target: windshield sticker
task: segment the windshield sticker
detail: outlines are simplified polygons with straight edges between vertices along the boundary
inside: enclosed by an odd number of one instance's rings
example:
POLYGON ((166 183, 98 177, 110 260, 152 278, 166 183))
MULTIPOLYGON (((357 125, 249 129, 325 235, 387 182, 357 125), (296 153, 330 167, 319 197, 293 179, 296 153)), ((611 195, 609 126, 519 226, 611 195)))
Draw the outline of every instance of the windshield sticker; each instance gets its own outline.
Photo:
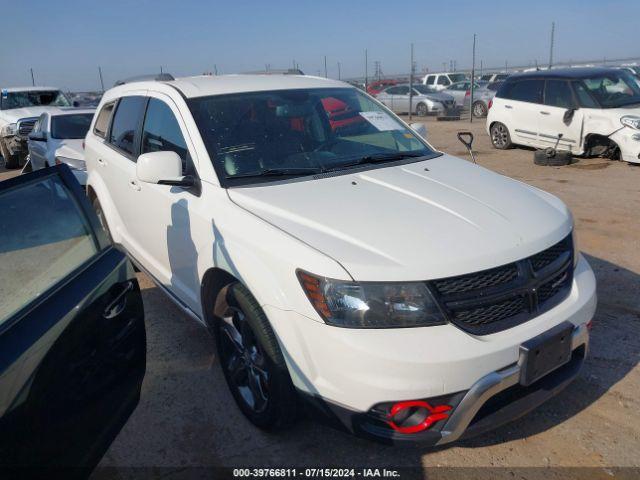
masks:
POLYGON ((358 113, 371 124, 379 131, 404 130, 404 128, 399 124, 391 117, 384 112, 378 111, 362 111, 358 113))

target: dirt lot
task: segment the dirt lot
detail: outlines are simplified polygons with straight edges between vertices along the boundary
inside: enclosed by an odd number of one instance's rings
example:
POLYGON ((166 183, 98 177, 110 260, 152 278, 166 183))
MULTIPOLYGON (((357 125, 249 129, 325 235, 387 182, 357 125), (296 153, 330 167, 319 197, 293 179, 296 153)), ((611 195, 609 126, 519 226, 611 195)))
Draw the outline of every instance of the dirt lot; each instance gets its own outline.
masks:
POLYGON ((590 357, 578 379, 560 395, 526 417, 486 435, 451 446, 434 450, 418 446, 398 448, 383 446, 352 437, 307 419, 288 432, 273 436, 258 431, 242 417, 227 390, 208 333, 177 310, 145 276, 140 274, 146 311, 148 335, 148 365, 140 404, 100 465, 117 467, 108 474, 128 478, 133 471, 121 467, 178 467, 161 472, 170 477, 188 466, 277 466, 428 467, 439 466, 474 467, 507 467, 500 469, 425 471, 425 477, 461 477, 467 474, 527 478, 591 477, 604 478, 640 475, 640 470, 620 470, 616 467, 640 466, 640 296, 640 167, 599 159, 581 160, 570 167, 534 167, 531 150, 494 151, 484 130, 484 122, 437 122, 428 119, 429 139, 437 148, 454 155, 469 158, 454 133, 465 128, 475 132, 478 164, 556 194, 569 205, 575 216, 580 247, 595 270, 598 279, 599 305, 594 321, 590 357), (597 467, 589 470, 552 470, 518 467, 597 467))

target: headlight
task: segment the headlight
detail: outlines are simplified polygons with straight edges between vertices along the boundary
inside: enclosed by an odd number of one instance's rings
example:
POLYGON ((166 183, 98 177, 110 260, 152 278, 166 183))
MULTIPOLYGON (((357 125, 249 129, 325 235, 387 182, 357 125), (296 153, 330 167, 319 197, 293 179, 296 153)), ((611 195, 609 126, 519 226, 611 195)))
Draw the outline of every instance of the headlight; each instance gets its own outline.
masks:
POLYGON ((335 326, 353 328, 383 328, 428 326, 445 324, 445 319, 424 282, 391 283, 371 282, 353 282, 329 279, 298 271, 298 277, 305 293, 316 310, 326 323, 335 326))
POLYGON ((66 164, 72 169, 83 171, 86 171, 86 163, 84 160, 76 159, 60 156, 55 156, 55 164, 58 165, 62 163, 66 164))
POLYGON ((634 129, 640 130, 640 117, 638 116, 629 115, 621 117, 620 121, 622 125, 627 126, 634 129))
POLYGON ((9 136, 16 135, 17 133, 17 123, 13 123, 6 125, 2 130, 2 135, 5 136, 9 136))

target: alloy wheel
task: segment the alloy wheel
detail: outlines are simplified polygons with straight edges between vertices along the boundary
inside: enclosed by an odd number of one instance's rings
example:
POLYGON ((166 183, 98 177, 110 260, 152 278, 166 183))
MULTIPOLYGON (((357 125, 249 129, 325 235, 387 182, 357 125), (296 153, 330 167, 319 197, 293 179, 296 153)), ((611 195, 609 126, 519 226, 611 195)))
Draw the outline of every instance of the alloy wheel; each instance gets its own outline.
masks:
POLYGON ((222 319, 221 326, 221 343, 222 349, 220 359, 223 367, 226 371, 232 387, 236 389, 240 397, 247 407, 257 413, 263 412, 267 407, 269 399, 269 384, 270 376, 265 355, 245 315, 240 308, 230 305, 230 315, 222 319))
POLYGON ((508 134, 507 130, 505 126, 501 124, 498 124, 493 127, 492 132, 492 141, 495 147, 503 147, 507 144, 508 138, 508 134))

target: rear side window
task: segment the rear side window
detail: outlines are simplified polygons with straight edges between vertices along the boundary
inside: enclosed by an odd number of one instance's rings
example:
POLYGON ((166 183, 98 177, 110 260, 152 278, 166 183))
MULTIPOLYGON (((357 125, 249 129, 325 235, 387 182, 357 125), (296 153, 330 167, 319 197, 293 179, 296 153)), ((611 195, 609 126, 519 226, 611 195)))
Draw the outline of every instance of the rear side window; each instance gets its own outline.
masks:
POLYGON ((182 160, 183 172, 186 172, 188 150, 178 122, 169 106, 162 101, 152 98, 149 102, 147 109, 143 130, 142 139, 142 153, 147 153, 161 151, 172 151, 178 154, 182 160))
POLYGON ((542 99, 544 80, 540 79, 530 79, 528 80, 522 80, 507 84, 500 90, 500 97, 513 100, 534 103, 542 103, 542 99))
POLYGON ((545 88, 545 105, 568 109, 574 107, 573 95, 568 82, 564 80, 547 80, 545 88))
POLYGON ((98 136, 105 139, 115 103, 114 101, 103 106, 96 120, 94 127, 94 133, 98 136))
POLYGON ((134 155, 136 134, 138 130, 146 101, 146 97, 134 96, 129 97, 122 97, 118 103, 114 116, 109 139, 109 143, 121 150, 129 154, 134 155))
POLYGON ((433 85, 435 81, 435 76, 428 76, 427 79, 427 85, 433 85))
POLYGON ((449 86, 451 83, 447 77, 445 76, 440 76, 438 79, 438 85, 449 86))
POLYGON ((411 89, 407 86, 400 86, 402 87, 397 87, 397 92, 396 90, 395 94, 400 95, 408 95, 410 90, 411 89))
POLYGON ((67 115, 53 116, 51 123, 51 137, 57 139, 83 139, 86 135, 93 117, 93 114, 80 114, 76 115, 67 115))
POLYGON ((98 252, 98 245, 87 219, 69 189, 57 175, 51 175, 28 184, 19 185, 0 194, 3 204, 11 205, 0 218, 0 290, 2 297, 0 304, 0 325, 19 310, 56 285, 76 269, 94 257, 98 252))

